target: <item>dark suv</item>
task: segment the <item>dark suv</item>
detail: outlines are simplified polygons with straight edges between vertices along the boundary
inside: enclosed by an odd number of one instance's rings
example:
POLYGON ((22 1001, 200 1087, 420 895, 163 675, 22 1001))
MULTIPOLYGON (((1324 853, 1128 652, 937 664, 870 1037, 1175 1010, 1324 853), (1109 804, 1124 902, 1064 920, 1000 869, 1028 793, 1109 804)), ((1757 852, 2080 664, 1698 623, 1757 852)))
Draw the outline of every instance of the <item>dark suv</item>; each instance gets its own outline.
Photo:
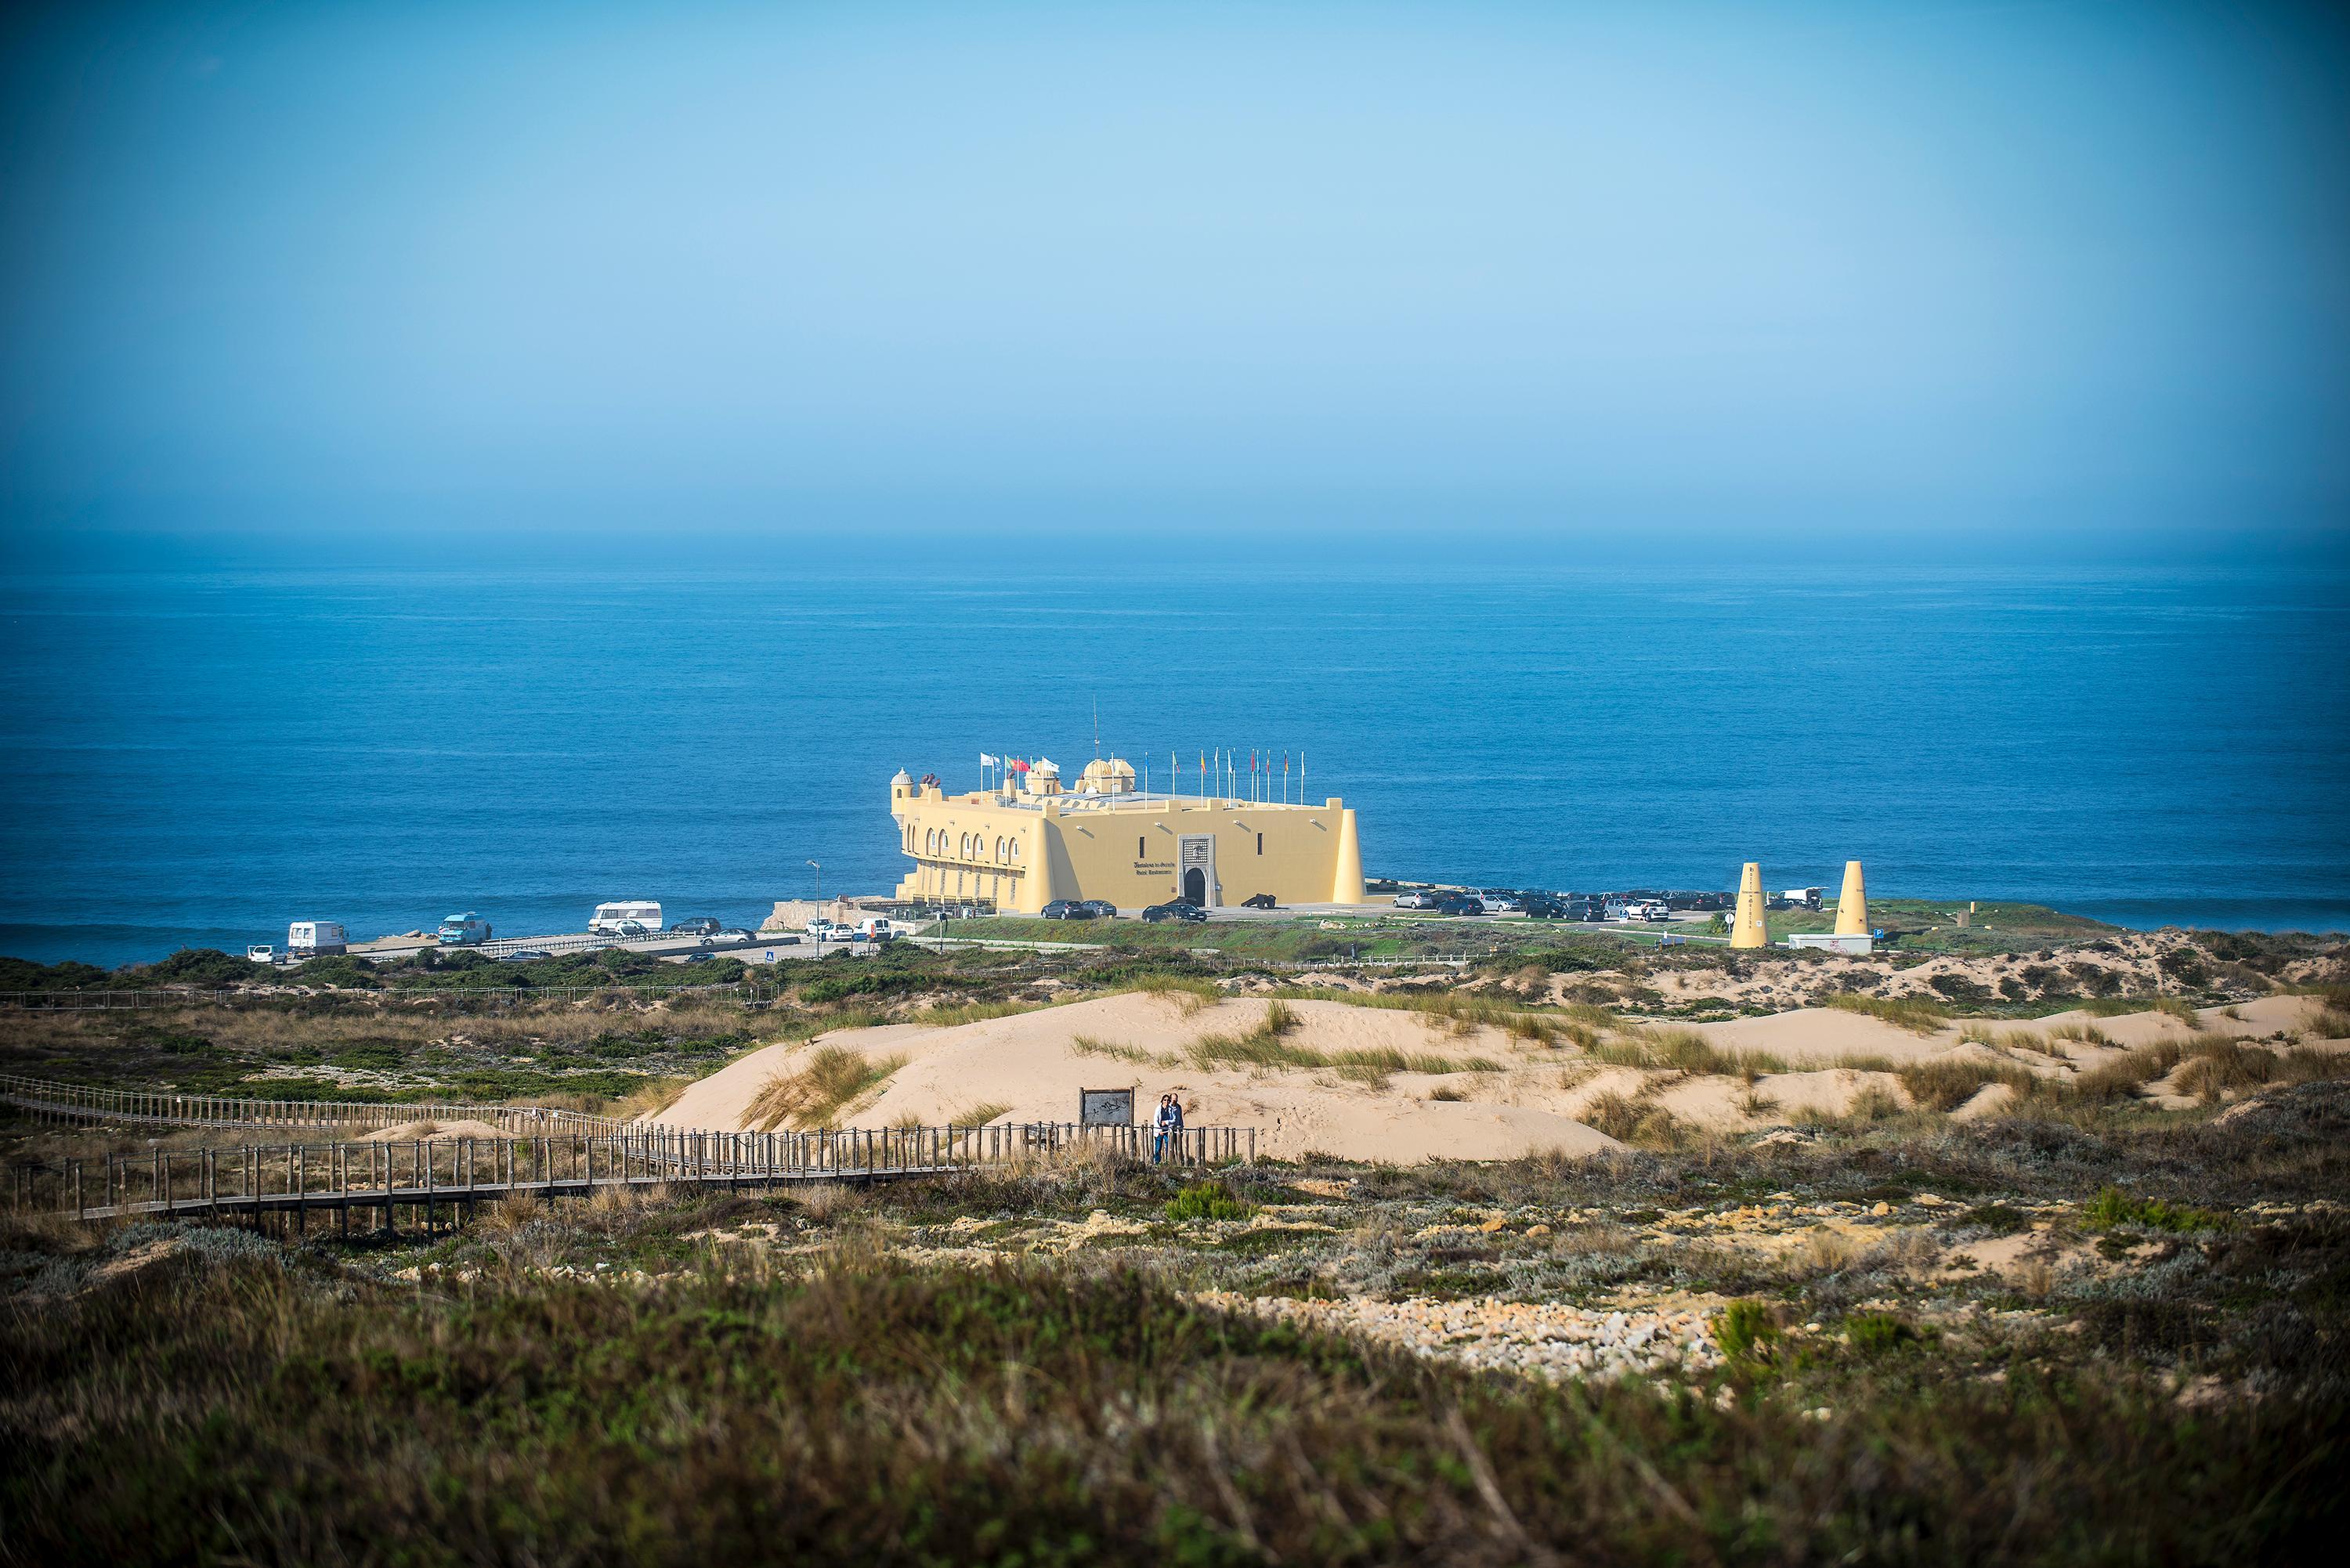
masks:
POLYGON ((1189 902, 1179 900, 1168 903, 1150 906, 1141 910, 1141 918, 1145 922, 1156 923, 1170 919, 1190 922, 1204 922, 1207 918, 1203 910, 1189 902))
POLYGON ((1487 912, 1485 903, 1475 895, 1455 893, 1440 896, 1434 906, 1436 912, 1448 916, 1482 916, 1487 912))
POLYGON ((668 931, 672 934, 681 934, 711 936, 715 935, 723 929, 719 919, 708 917, 695 917, 679 920, 668 926, 668 931))
POLYGON ((1082 900, 1082 906, 1090 918, 1115 919, 1118 912, 1115 905, 1106 900, 1082 900))
POLYGON ((1043 919, 1058 920, 1087 919, 1094 918, 1093 910, 1086 901, 1071 899, 1057 899, 1047 904, 1041 912, 1043 919))

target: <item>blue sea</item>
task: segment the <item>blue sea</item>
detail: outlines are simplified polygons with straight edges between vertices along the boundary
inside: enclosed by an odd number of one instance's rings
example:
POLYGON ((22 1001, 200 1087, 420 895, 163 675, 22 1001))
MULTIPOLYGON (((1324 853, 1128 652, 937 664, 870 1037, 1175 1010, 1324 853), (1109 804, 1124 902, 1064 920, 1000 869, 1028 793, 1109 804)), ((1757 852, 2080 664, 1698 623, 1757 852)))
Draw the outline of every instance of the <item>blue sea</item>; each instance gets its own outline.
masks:
POLYGON ((283 940, 290 919, 338 919, 359 938, 476 909, 505 935, 577 929, 599 899, 651 896, 671 913, 754 923, 776 898, 889 890, 899 871, 885 787, 898 767, 975 786, 982 751, 1083 762, 1100 744, 1149 767, 1154 785, 1209 747, 1305 761, 1306 788, 1357 805, 1371 873, 1559 888, 1731 888, 1741 861, 1759 860, 1772 887, 1835 883, 1856 856, 1878 895, 2024 898, 2126 924, 2343 929, 2350 921, 2350 584, 2338 573, 2284 567, 1590 566, 1407 560, 1273 565, 1228 542, 1075 576, 1041 550, 1006 569, 983 544, 852 556, 659 565, 427 564, 19 573, 5 586, 9 675, 0 704, 12 795, 0 833, 1 953, 120 963, 192 946, 283 940))

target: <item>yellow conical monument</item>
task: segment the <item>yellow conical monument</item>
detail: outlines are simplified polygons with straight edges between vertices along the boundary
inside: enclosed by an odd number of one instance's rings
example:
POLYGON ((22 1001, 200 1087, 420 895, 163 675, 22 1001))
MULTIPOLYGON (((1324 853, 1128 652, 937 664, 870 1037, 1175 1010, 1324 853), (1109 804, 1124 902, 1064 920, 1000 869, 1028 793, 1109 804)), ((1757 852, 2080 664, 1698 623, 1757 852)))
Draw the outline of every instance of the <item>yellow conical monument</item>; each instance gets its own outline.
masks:
POLYGON ((1838 903, 1835 934, 1841 936, 1867 936, 1869 929, 1862 862, 1855 858, 1846 862, 1842 892, 1838 903))
POLYGON ((1762 948, 1768 945, 1764 921, 1764 900, 1759 862, 1744 864, 1734 913, 1730 945, 1733 948, 1762 948))

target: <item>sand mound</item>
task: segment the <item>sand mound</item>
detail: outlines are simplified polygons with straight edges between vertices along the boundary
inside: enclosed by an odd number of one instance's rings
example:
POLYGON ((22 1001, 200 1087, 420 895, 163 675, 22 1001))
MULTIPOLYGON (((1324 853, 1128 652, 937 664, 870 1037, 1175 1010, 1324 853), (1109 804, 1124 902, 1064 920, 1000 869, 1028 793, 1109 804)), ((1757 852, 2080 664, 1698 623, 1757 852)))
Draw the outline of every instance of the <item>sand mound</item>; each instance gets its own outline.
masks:
POLYGON ((400 1142, 452 1138, 476 1138, 504 1139, 514 1135, 483 1121, 470 1118, 448 1121, 416 1121, 382 1128, 362 1135, 360 1142, 400 1142))
MULTIPOLYGON (((1127 993, 958 1025, 850 1029, 757 1050, 694 1085, 650 1122, 674 1127, 733 1130, 753 1127, 752 1106, 770 1081, 803 1071, 818 1051, 833 1047, 894 1062, 889 1074, 837 1115, 843 1126, 1074 1121, 1083 1089, 1129 1088, 1142 1121, 1163 1092, 1180 1096, 1191 1125, 1254 1127, 1260 1157, 1294 1158, 1315 1151, 1353 1159, 1500 1158, 1555 1148, 1576 1156, 1618 1147, 1590 1126, 1662 1110, 1682 1126, 1740 1134, 1809 1117, 1845 1117, 1869 1102, 1908 1107, 1914 1102, 1894 1068, 1946 1060, 2066 1071, 2062 1064, 1960 1039, 1957 1023, 1925 1034, 1843 1009, 1810 1009, 1697 1026, 1717 1050, 1769 1054, 1790 1070, 1744 1077, 1603 1064, 1581 1054, 1413 1011, 1321 1000, 1286 1002, 1295 1023, 1275 1040, 1233 1049, 1264 1024, 1270 1004, 1261 998, 1127 993)), ((2209 1013, 2213 1029, 2257 1035, 2306 1024, 2303 998, 2239 1004, 2236 1020, 2209 1013)), ((2159 1012, 2095 1020, 2116 1041, 2182 1037, 2185 1025, 2159 1012)), ((2012 1102, 2011 1091, 1981 1091, 1955 1114, 1966 1118, 1996 1115, 2012 1102)), ((2042 1040, 2053 1019, 1996 1027, 2023 1046, 2042 1040)), ((2076 1067, 2117 1053, 2068 1045, 2076 1067)))
MULTIPOLYGON (((661 1126, 732 1129, 749 1127, 752 1103, 771 1078, 797 1070, 821 1047, 906 1058, 879 1093, 854 1108, 847 1120, 869 1127, 910 1119, 928 1125, 969 1122, 983 1109, 999 1121, 1074 1121, 1083 1088, 1131 1088, 1143 1120, 1161 1092, 1180 1095, 1191 1125, 1255 1127, 1259 1156, 1291 1158, 1312 1150, 1360 1159, 1496 1158, 1552 1148, 1582 1155, 1616 1147, 1613 1141, 1551 1107, 1496 1103, 1471 1092, 1489 1073, 1399 1070, 1384 1084, 1350 1079, 1325 1065, 1205 1061, 1194 1050, 1206 1037, 1247 1035, 1265 1020, 1265 1002, 1238 998, 1202 1006, 1193 998, 1133 992, 937 1030, 905 1025, 841 1032, 757 1051, 693 1085, 651 1121, 661 1126), (1427 1099, 1430 1085, 1453 1085, 1461 1102, 1427 1099)), ((1415 1068, 1509 1057, 1507 1038, 1490 1028, 1455 1033, 1444 1021, 1409 1012, 1306 1000, 1289 1003, 1299 1022, 1280 1042, 1289 1053, 1331 1059, 1356 1054, 1395 1054, 1415 1068)))

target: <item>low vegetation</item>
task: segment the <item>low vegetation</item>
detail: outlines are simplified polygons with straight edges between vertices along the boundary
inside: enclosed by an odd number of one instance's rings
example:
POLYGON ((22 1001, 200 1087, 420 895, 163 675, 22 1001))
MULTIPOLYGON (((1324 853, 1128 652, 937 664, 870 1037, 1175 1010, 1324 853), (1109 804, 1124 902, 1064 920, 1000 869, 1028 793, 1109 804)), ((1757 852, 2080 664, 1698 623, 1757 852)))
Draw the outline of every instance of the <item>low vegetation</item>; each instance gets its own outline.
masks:
POLYGON ((1916 1560, 2058 1563, 2322 1561, 2346 1509, 2328 1477, 2350 1459, 2344 1299, 2350 1227, 2331 1207, 2350 1170, 2350 1085, 2267 1087, 2249 1116, 2154 1124, 2129 1138, 2054 1119, 1929 1127, 1902 1118, 1824 1130, 1814 1142, 1464 1166, 1263 1165, 1198 1176, 1086 1159, 894 1187, 503 1205, 455 1236, 296 1241, 227 1228, 0 1223, 0 1437, 7 1555, 48 1563, 354 1558, 419 1563, 536 1559, 641 1562, 1172 1560, 1185 1563, 1916 1560), (1441 1302, 1464 1324, 1494 1303, 1574 1305, 1594 1321, 1690 1301, 1717 1359, 1679 1374, 1544 1380, 1206 1302, 1197 1292, 1254 1303, 1441 1302), (1988 1241, 2022 1237, 2045 1254, 1974 1268, 1988 1241))

